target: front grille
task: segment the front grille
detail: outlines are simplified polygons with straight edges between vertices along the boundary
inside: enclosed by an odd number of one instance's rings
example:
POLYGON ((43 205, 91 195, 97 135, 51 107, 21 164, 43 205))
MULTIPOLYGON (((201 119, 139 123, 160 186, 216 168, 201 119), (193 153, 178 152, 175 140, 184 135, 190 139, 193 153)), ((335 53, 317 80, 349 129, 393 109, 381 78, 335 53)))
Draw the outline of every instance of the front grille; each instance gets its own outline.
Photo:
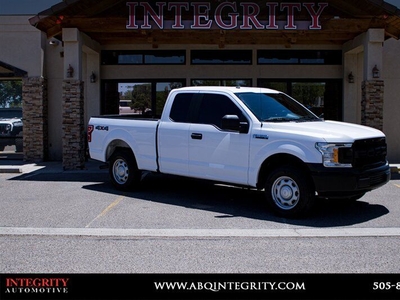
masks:
POLYGON ((3 134, 7 134, 10 132, 5 128, 7 128, 7 124, 0 124, 0 133, 3 134))
POLYGON ((386 164, 387 146, 385 138, 374 138, 376 139, 371 139, 357 140, 353 145, 353 166, 357 168, 364 169, 368 168, 375 167, 386 164))
POLYGON ((367 188, 377 186, 385 183, 386 182, 387 182, 389 174, 387 173, 382 173, 374 175, 364 178, 360 178, 359 182, 358 183, 358 188, 367 188))

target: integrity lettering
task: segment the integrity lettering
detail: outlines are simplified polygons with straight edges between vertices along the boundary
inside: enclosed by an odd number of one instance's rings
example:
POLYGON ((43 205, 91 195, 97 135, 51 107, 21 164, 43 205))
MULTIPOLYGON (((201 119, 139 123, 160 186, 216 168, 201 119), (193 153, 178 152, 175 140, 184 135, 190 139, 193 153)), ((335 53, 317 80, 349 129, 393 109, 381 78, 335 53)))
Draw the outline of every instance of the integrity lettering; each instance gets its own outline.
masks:
POLYGON ((309 2, 301 3, 291 3, 265 2, 268 13, 261 15, 261 8, 259 4, 252 2, 245 2, 241 3, 233 2, 223 2, 213 9, 210 2, 156 2, 154 7, 148 2, 127 2, 127 6, 129 10, 129 18, 126 27, 128 29, 208 29, 218 28, 225 30, 237 29, 248 30, 254 29, 261 30, 276 30, 281 29, 288 30, 305 29, 316 30, 321 29, 320 17, 329 3, 313 3, 309 2), (296 14, 304 10, 309 17, 306 26, 304 21, 296 21, 296 14), (166 11, 174 14, 174 20, 165 20, 164 16, 166 11), (285 15, 286 22, 277 21, 276 15, 285 15), (181 16, 185 13, 190 13, 190 20, 185 19, 181 16))

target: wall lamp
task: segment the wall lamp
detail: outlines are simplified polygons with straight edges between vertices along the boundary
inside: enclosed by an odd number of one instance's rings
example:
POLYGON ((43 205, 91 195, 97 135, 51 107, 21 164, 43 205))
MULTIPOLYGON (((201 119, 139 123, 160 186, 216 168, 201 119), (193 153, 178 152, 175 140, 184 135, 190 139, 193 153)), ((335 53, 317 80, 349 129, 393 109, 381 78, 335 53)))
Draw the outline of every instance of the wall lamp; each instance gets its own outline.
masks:
POLYGON ((373 78, 380 78, 380 71, 377 67, 377 66, 376 64, 372 70, 373 78))
POLYGON ((350 83, 354 83, 355 79, 354 75, 353 75, 351 71, 348 76, 348 82, 350 83))
POLYGON ((70 64, 67 70, 67 78, 72 78, 73 76, 74 70, 72 66, 70 64))
POLYGON ((96 81, 96 76, 92 70, 92 74, 90 76, 90 81, 91 83, 95 83, 96 81))
POLYGON ((60 45, 59 44, 59 41, 57 40, 53 40, 55 39, 49 41, 49 45, 56 46, 60 45))

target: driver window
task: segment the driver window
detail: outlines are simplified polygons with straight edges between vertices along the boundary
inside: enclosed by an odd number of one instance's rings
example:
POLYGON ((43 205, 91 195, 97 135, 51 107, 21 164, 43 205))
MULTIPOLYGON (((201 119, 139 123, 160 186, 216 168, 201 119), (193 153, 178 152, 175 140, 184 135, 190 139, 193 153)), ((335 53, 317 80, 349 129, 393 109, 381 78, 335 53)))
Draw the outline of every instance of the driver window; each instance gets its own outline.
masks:
POLYGON ((199 110, 198 118, 196 123, 207 124, 213 125, 221 129, 221 124, 222 118, 226 115, 237 115, 241 121, 245 121, 243 114, 239 108, 235 104, 231 99, 224 95, 216 94, 203 94, 200 105, 199 110))

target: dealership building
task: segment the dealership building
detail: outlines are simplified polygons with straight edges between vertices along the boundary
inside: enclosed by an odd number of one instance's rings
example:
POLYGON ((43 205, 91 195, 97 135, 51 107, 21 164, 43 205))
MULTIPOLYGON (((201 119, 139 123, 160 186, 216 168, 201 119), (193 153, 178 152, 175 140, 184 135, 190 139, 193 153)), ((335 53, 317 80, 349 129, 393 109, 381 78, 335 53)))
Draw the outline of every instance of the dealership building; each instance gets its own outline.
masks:
POLYGON ((231 85, 267 87, 280 90, 294 97, 326 120, 336 120, 366 125, 382 130, 387 136, 388 158, 391 163, 400 163, 400 138, 398 117, 400 113, 400 9, 381 0, 269 1, 141 1, 111 0, 65 0, 36 15, 30 16, 0 15, 0 81, 22 80, 23 138, 23 159, 29 161, 62 160, 65 169, 79 169, 85 166, 86 128, 89 118, 94 115, 119 114, 123 102, 134 113, 152 112, 160 115, 169 91, 175 87, 201 85, 231 85))

